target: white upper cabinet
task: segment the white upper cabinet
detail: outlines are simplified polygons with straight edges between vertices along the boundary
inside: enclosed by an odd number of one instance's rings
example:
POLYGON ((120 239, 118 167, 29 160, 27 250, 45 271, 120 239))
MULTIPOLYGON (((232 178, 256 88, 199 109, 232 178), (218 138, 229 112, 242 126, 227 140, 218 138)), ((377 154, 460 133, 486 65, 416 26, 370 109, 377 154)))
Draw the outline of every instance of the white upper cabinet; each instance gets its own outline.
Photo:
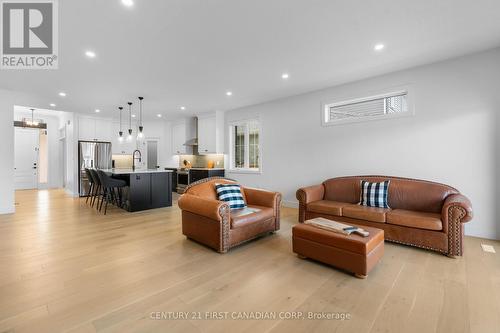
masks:
POLYGON ((198 154, 220 154, 224 153, 224 114, 221 110, 220 111, 212 112, 198 115, 198 154))
POLYGON ((187 140, 186 135, 186 123, 183 122, 179 123, 173 124, 172 129, 172 149, 173 153, 178 155, 181 154, 187 154, 187 146, 185 146, 186 140, 187 140))
POLYGON ((194 141, 196 135, 195 130, 195 118, 187 118, 180 121, 176 122, 172 124, 172 151, 174 155, 188 155, 193 153, 193 148, 191 145, 187 145, 190 141, 194 141))
POLYGON ((80 116, 78 120, 79 120, 79 140, 92 141, 99 141, 110 142, 112 139, 111 133, 112 125, 111 120, 99 118, 94 118, 90 117, 80 116))

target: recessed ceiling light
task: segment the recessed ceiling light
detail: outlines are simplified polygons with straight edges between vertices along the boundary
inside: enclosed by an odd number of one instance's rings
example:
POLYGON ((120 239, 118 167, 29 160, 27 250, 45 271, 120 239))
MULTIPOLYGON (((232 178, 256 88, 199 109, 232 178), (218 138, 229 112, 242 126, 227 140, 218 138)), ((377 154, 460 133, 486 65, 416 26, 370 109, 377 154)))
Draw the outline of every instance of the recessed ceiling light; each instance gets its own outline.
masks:
POLYGON ((95 109, 95 113, 100 113, 100 110, 99 109, 95 109))
POLYGON ((60 91, 59 96, 64 97, 66 97, 67 96, 65 92, 61 92, 60 91))
POLYGON ((163 116, 161 114, 157 114, 157 117, 160 118, 163 116))
POLYGON ((186 110, 186 107, 185 106, 181 106, 180 109, 182 110, 186 110))
POLYGON ((283 78, 281 79, 288 79, 289 78, 289 74, 287 73, 283 73, 281 77, 283 78))
POLYGON ((227 91, 226 94, 228 96, 232 96, 233 93, 231 91, 227 91))
POLYGON ((122 0, 122 4, 128 7, 134 6, 132 5, 134 4, 133 0, 122 0))
POLYGON ((49 105, 52 107, 56 107, 56 104, 52 103, 49 105))
POLYGON ((134 114, 132 114, 131 117, 134 118, 137 116, 134 114))
POLYGON ((85 55, 90 58, 94 58, 96 57, 96 53, 92 51, 87 51, 86 50, 85 55))
POLYGON ((374 46, 374 50, 376 51, 380 51, 384 49, 385 47, 385 45, 383 44, 377 44, 374 46))

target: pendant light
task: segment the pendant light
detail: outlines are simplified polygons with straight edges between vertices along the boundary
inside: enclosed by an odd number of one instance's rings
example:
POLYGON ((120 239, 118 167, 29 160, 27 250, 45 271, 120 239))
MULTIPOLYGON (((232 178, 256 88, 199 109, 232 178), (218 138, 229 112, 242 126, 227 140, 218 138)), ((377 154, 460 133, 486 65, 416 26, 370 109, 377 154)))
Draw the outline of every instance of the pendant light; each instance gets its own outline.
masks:
POLYGON ((123 142, 123 138, 122 123, 122 113, 123 107, 119 107, 118 110, 119 108, 120 116, 120 124, 119 135, 118 139, 120 143, 123 142))
POLYGON ((129 105, 129 127, 128 131, 129 135, 127 137, 127 141, 132 141, 132 128, 131 123, 132 119, 131 114, 131 110, 132 102, 128 102, 127 104, 129 105))
POLYGON ((137 137, 139 140, 143 138, 144 137, 143 130, 142 115, 143 99, 145 98, 141 97, 138 97, 140 105, 139 125, 138 128, 139 129, 137 137))
POLYGON ((31 126, 35 127, 39 125, 39 123, 34 121, 34 113, 35 109, 31 108, 33 109, 29 109, 31 110, 31 121, 27 121, 27 123, 30 127, 31 126))

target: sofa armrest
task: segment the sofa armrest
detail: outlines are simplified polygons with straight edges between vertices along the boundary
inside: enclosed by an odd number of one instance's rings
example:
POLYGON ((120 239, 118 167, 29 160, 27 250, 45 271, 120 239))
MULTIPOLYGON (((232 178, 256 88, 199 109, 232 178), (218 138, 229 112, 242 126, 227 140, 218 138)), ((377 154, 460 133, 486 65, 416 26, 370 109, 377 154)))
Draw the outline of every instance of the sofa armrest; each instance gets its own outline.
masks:
POLYGON ((324 191, 325 193, 324 185, 320 184, 321 185, 316 185, 302 188, 298 189, 296 193, 296 197, 299 202, 299 222, 304 222, 307 204, 311 202, 322 200, 324 199, 324 191))
POLYGON ((274 208, 280 203, 277 199, 282 197, 279 192, 275 192, 258 189, 252 188, 244 188, 243 190, 248 204, 252 205, 256 205, 265 207, 274 208))
POLYGON ((443 231, 448 235, 448 251, 447 255, 451 257, 460 256, 463 254, 463 224, 471 220, 473 216, 471 203, 468 198, 467 198, 461 194, 452 194, 445 199, 442 210, 443 231))
POLYGON ((450 215, 452 210, 459 210, 457 217, 459 222, 464 223, 468 222, 472 219, 473 215, 472 206, 470 200, 462 194, 452 194, 447 197, 444 202, 442 210, 442 214, 443 220, 450 215))
POLYGON ((178 204, 181 210, 189 211, 189 212, 203 216, 216 221, 222 221, 224 212, 229 212, 229 206, 227 203, 215 200, 208 199, 198 196, 188 194, 184 194, 178 199, 178 204))
POLYGON ((318 185, 301 188, 296 192, 296 197, 299 201, 299 203, 308 204, 308 203, 316 201, 323 200, 324 196, 324 186, 322 184, 318 185))
POLYGON ((281 193, 277 192, 270 191, 252 188, 243 188, 244 193, 246 198, 247 204, 260 206, 272 208, 274 212, 275 222, 275 230, 280 230, 280 215, 281 197, 282 199, 281 193))

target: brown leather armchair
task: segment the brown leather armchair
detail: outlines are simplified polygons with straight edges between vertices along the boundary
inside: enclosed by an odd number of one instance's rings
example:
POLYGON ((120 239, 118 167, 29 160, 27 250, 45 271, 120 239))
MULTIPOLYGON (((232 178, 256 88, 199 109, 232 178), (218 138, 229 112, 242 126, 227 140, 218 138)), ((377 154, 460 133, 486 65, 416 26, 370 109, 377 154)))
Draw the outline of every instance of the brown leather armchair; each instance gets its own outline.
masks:
POLYGON ((217 177, 211 177, 191 184, 177 202, 182 212, 182 232, 188 238, 208 246, 221 253, 227 252, 230 248, 260 236, 277 231, 280 227, 280 215, 281 193, 242 187, 242 192, 248 207, 240 210, 230 210, 228 203, 217 200, 217 194, 215 188, 215 183, 237 183, 233 180, 217 177))

